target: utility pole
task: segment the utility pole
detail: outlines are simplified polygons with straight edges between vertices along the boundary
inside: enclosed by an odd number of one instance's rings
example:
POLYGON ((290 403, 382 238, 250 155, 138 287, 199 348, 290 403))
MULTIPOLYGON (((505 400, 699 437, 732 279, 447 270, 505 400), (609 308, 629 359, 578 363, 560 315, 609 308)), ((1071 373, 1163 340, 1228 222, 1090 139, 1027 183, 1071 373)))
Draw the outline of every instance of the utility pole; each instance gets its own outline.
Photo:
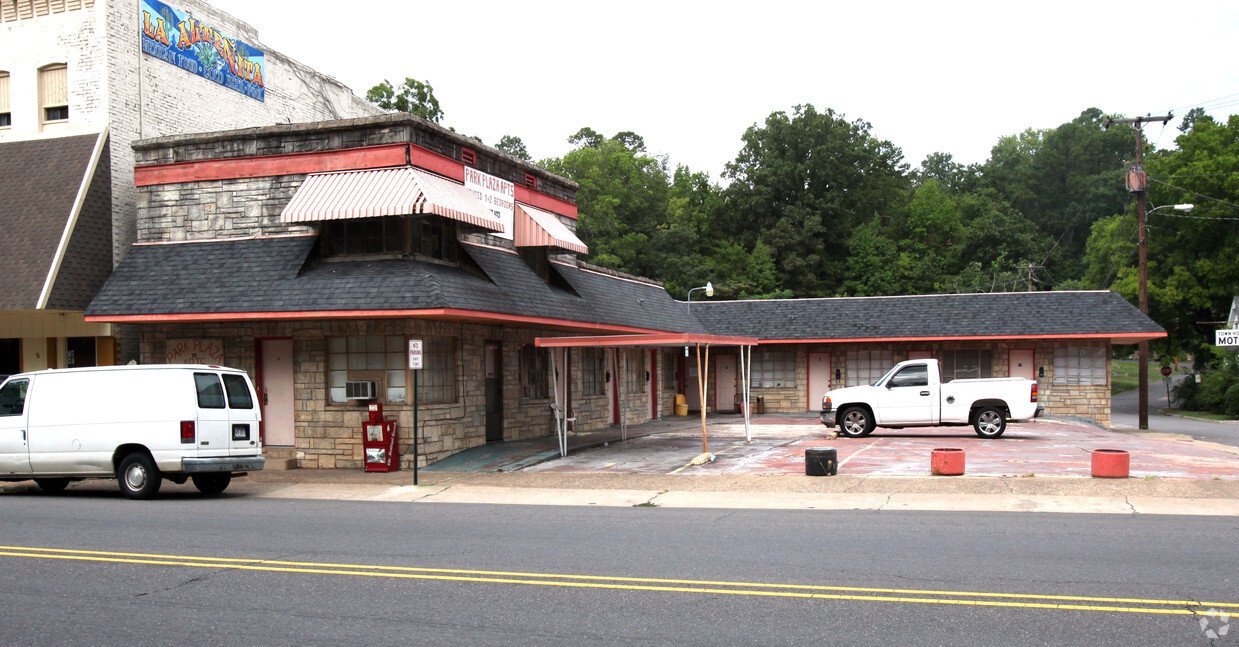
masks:
MULTIPOLYGON (((1127 182, 1129 192, 1135 192, 1137 200, 1138 249, 1139 253, 1138 270, 1138 291, 1139 311, 1148 316, 1147 271, 1146 204, 1146 178, 1143 168, 1143 152, 1144 142, 1142 132, 1142 124, 1148 122, 1160 122, 1164 125, 1174 117, 1172 113, 1156 117, 1150 116, 1127 119, 1118 119, 1108 118, 1102 127, 1107 128, 1115 124, 1134 124, 1136 132, 1137 140, 1135 164, 1129 172, 1127 182)), ((1138 417, 1138 429, 1148 429, 1148 341, 1141 341, 1138 346, 1138 378, 1139 382, 1138 417)))

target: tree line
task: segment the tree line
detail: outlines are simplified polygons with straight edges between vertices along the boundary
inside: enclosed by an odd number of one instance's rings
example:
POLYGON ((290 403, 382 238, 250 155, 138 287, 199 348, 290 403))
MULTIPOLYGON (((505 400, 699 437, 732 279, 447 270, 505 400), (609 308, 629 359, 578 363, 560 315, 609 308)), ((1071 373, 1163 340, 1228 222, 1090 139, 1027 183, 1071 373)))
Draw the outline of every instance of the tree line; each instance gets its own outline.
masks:
MULTIPOLYGON (((1093 107, 1060 126, 999 137, 985 162, 964 165, 945 152, 930 154, 916 169, 909 166, 897 144, 876 137, 867 122, 807 104, 774 112, 745 131, 735 159, 726 165, 721 182, 648 151, 642 136, 629 130, 608 136, 585 126, 567 138, 574 148, 561 157, 536 161, 539 166, 578 183, 579 233, 590 247, 589 262, 660 280, 672 296, 683 299, 689 289, 712 281, 717 298, 779 298, 1111 288, 1135 304, 1138 290, 1135 200, 1124 181, 1136 153, 1136 133, 1131 125, 1107 125, 1108 115, 1093 107)), ((1174 148, 1145 150, 1144 166, 1148 179, 1148 284, 1150 316, 1171 333, 1151 347, 1164 354, 1193 354, 1202 369, 1225 358, 1213 348, 1213 333, 1239 293, 1239 115, 1220 122, 1195 108, 1182 119, 1174 148), (1153 207, 1194 203, 1191 213, 1153 207)), ((528 161, 530 157, 519 137, 505 135, 496 147, 528 161)), ((430 86, 406 83, 415 97, 430 86)), ((443 115, 435 101, 429 112, 435 122, 443 115)))

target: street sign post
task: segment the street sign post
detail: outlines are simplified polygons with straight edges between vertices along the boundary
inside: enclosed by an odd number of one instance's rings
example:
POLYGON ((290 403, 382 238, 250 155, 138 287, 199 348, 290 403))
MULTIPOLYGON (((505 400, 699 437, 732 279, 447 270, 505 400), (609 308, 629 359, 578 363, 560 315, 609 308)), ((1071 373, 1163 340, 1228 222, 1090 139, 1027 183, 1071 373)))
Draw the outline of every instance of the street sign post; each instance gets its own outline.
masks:
POLYGON ((409 367, 413 372, 413 392, 412 396, 413 408, 413 463, 414 485, 418 485, 419 422, 418 417, 418 380, 420 371, 423 367, 423 339, 410 339, 408 352, 409 360, 409 367))

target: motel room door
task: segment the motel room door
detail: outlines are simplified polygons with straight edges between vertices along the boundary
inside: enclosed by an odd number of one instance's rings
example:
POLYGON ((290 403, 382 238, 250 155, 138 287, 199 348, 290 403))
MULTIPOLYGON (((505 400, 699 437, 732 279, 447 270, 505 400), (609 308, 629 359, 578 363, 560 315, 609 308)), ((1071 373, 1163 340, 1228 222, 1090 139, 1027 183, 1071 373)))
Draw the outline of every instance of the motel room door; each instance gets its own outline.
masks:
POLYGON ((823 395, 830 389, 831 367, 831 352, 809 352, 808 357, 808 385, 806 411, 820 411, 823 395))
POLYGON ((715 412, 730 412, 736 410, 738 354, 718 354, 715 376, 716 382, 714 386, 715 394, 715 412))
POLYGON ((293 340, 289 339, 260 339, 261 374, 260 395, 262 402, 263 445, 292 447, 295 443, 294 414, 294 391, 293 340))

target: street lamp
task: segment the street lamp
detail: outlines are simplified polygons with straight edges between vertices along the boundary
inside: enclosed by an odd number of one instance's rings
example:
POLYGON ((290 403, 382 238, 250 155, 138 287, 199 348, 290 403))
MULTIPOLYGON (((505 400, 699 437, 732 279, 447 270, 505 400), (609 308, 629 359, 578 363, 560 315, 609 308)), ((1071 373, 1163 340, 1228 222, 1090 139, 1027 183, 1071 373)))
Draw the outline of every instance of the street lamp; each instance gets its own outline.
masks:
MULTIPOLYGON (((1145 212, 1145 192, 1141 190, 1137 196, 1138 260, 1138 308, 1143 314, 1148 315, 1147 271, 1147 256, 1146 215, 1160 209, 1171 208, 1177 211, 1189 212, 1194 208, 1194 204, 1187 203, 1155 207, 1145 212)), ((1148 429, 1148 394, 1147 390, 1148 370, 1148 341, 1141 341, 1138 346, 1138 380, 1139 384, 1138 401, 1138 429, 1148 429)))
POLYGON ((690 289, 687 294, 687 307, 689 312, 691 313, 691 294, 695 291, 704 290, 707 297, 712 297, 714 293, 712 282, 708 282, 705 286, 698 287, 690 289))

